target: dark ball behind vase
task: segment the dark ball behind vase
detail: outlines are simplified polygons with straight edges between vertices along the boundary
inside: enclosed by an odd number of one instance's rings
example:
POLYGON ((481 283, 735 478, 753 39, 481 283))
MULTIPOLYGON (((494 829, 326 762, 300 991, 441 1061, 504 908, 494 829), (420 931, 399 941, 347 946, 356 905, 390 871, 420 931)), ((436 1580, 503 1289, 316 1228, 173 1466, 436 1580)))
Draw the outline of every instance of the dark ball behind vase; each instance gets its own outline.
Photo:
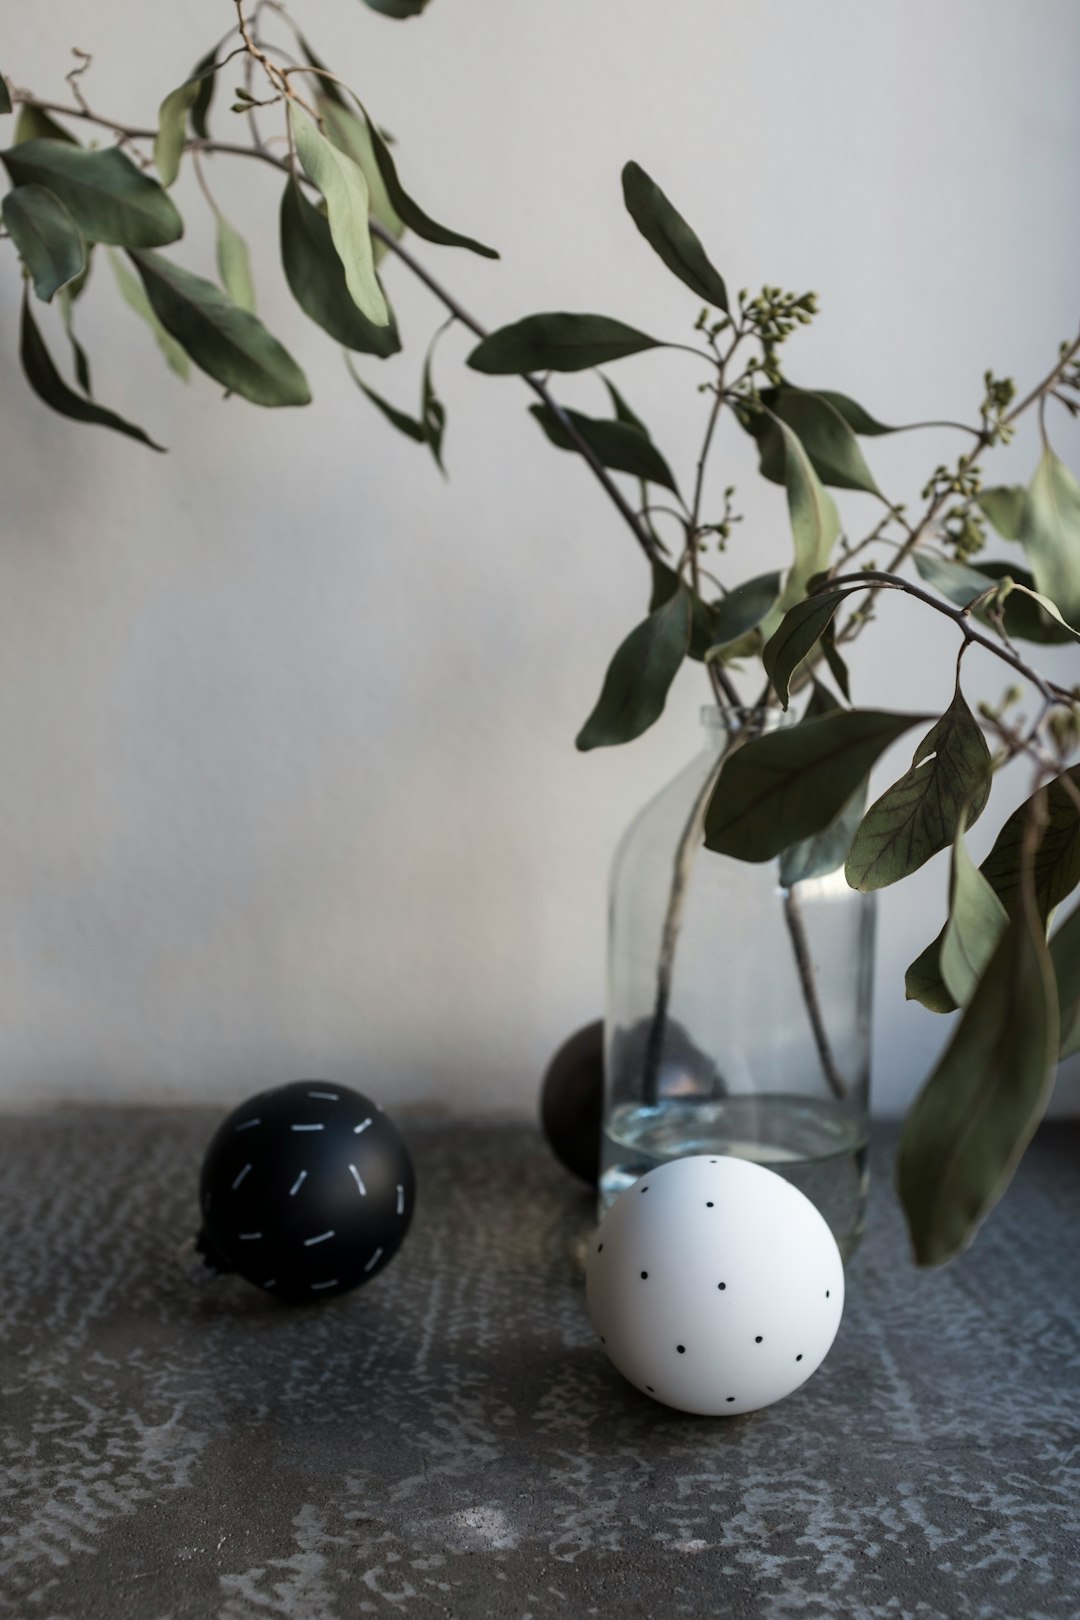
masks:
POLYGON ((577 1031, 555 1053, 544 1076, 540 1098, 540 1113, 543 1132, 554 1154, 565 1167, 585 1182, 595 1186, 599 1175, 601 1128, 603 1104, 603 1020, 598 1020, 577 1031))
POLYGON ((254 1095, 227 1116, 208 1145, 200 1178, 200 1204, 203 1226, 196 1244, 211 1268, 238 1274, 253 1285, 291 1302, 315 1302, 363 1285, 387 1266, 406 1236, 415 1204, 415 1178, 409 1153, 393 1122, 366 1095, 329 1081, 300 1080, 254 1095))

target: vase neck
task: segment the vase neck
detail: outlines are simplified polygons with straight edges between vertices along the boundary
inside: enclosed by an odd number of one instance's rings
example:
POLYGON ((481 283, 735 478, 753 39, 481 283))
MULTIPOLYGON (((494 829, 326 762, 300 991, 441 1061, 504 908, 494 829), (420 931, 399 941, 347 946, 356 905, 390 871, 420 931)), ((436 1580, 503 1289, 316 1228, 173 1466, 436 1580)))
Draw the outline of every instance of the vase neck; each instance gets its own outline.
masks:
POLYGON ((791 725, 793 716, 790 710, 786 712, 776 707, 764 709, 743 709, 733 705, 705 705, 699 713, 707 748, 716 753, 723 751, 736 735, 744 734, 750 738, 791 725))

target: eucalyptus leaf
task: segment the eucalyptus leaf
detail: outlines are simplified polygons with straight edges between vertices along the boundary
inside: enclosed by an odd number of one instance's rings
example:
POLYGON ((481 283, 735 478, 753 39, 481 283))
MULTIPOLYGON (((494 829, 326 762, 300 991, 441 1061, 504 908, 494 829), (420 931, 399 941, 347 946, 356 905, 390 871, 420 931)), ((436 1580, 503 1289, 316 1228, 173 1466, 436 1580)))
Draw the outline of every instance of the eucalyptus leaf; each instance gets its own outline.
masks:
POLYGON ((197 82, 196 94, 190 110, 190 123, 195 135, 204 140, 209 138, 208 117, 216 83, 216 72, 210 70, 215 67, 219 46, 215 45, 194 66, 190 78, 197 82))
POLYGON ((846 663, 839 651, 837 644, 835 621, 831 619, 822 633, 820 644, 827 666, 835 679, 845 699, 850 703, 851 699, 849 670, 846 663))
POLYGON ((764 647, 761 661, 783 707, 788 708, 790 681, 795 671, 812 650, 831 622, 841 602, 860 588, 859 586, 821 592, 798 602, 786 612, 779 626, 764 647))
MULTIPOLYGON (((1024 640, 1043 645, 1059 645, 1075 639, 1076 632, 1062 620, 1056 608, 1045 598, 1041 599, 1045 606, 1040 605, 1039 593, 1035 591, 1034 577, 1027 571, 1010 563, 995 561, 981 561, 980 570, 993 584, 1009 576, 1017 588, 1008 594, 1003 604, 1005 633, 1013 640, 1024 640)), ((984 617, 981 611, 976 616, 984 617)))
POLYGON ((148 298, 141 282, 116 251, 110 248, 106 252, 121 295, 128 307, 147 324, 169 368, 185 382, 190 379, 191 366, 187 355, 180 345, 161 324, 148 298))
POLYGON ((616 419, 621 422, 638 429, 647 439, 651 438, 649 430, 645 424, 628 403, 623 395, 606 376, 602 376, 602 380, 608 393, 616 419))
POLYGON ((1046 821, 1033 861, 1032 883, 1036 908, 1044 924, 1053 911, 1080 883, 1080 765, 1076 765, 1052 780, 1013 812, 1004 824, 990 852, 980 868, 1007 910, 1012 910, 1020 892, 1023 838, 1028 819, 1035 810, 1034 800, 1043 793, 1046 821))
POLYGON ((31 103, 24 102, 20 104, 16 120, 13 144, 18 145, 33 140, 43 139, 58 140, 77 147, 81 144, 77 138, 57 122, 43 109, 31 103))
MULTIPOLYGON (((329 91, 338 89, 331 81, 320 81, 319 107, 328 137, 357 163, 364 175, 368 188, 370 216, 395 239, 400 238, 405 229, 404 223, 393 207, 376 158, 369 126, 365 119, 356 115, 345 105, 343 99, 330 98, 329 91)), ((385 243, 373 237, 372 248, 376 265, 387 250, 385 243)))
POLYGON ((388 17, 400 20, 408 19, 421 14, 430 0, 364 0, 370 9, 388 17))
POLYGON ((709 651, 714 653, 740 639, 750 631, 762 624, 777 602, 780 592, 782 575, 777 571, 772 571, 752 578, 735 587, 711 608, 712 628, 712 644, 709 651))
POLYGON ((861 436, 881 436, 903 431, 901 427, 886 425, 877 420, 859 404, 848 396, 832 390, 822 389, 803 390, 815 394, 833 407, 855 433, 861 436))
POLYGON ((1020 526, 1019 539, 1030 562, 1038 591, 1053 602, 1064 619, 1071 624, 1080 621, 1080 485, 1057 455, 1048 446, 1044 451, 1034 477, 1028 489, 1020 526))
MULTIPOLYGON (((192 77, 168 94, 160 104, 158 114, 158 129, 154 144, 154 161, 163 185, 168 188, 174 183, 178 175, 185 142, 188 113, 193 107, 199 94, 201 78, 192 77)), ((202 70, 203 74, 213 74, 217 69, 212 64, 202 70)))
POLYGON ((417 419, 395 406, 369 387, 358 375, 347 355, 346 363, 351 374, 358 387, 391 425, 416 443, 428 443, 428 433, 424 422, 417 419))
POLYGON ((984 1217, 1004 1190, 1043 1113, 1052 1088, 1054 1060, 1058 1049, 1058 1021, 1053 974, 1043 935, 1029 895, 1015 910, 943 1055, 908 1115, 897 1166, 897 1182, 918 1262, 924 1266, 944 1262, 967 1247, 984 1217))
MULTIPOLYGON (((74 306, 77 295, 76 290, 85 284, 86 274, 85 269, 82 277, 60 289, 56 301, 72 352, 78 384, 85 394, 92 395, 91 373, 88 356, 74 329, 74 306)), ((88 270, 90 261, 88 256, 87 265, 88 270)))
POLYGON ((60 288, 71 282, 83 272, 86 262, 85 248, 78 227, 68 209, 57 195, 42 185, 30 184, 16 187, 3 198, 2 209, 3 221, 31 277, 37 296, 47 303, 60 288))
POLYGON ((15 146, 0 155, 15 185, 40 184, 54 192, 67 207, 85 239, 134 247, 152 247, 170 242, 182 235, 182 220, 166 191, 152 178, 138 169, 118 147, 90 152, 60 139, 31 139, 15 146))
POLYGON ((156 317, 196 364, 230 391, 264 407, 309 404, 311 395, 304 373, 288 353, 253 314, 238 307, 220 288, 156 253, 139 251, 131 254, 156 317))
POLYGON ((294 179, 286 182, 280 210, 280 244, 283 267, 291 293, 307 315, 346 348, 384 358, 400 350, 401 342, 395 323, 377 327, 357 308, 346 286, 344 269, 334 246, 326 215, 310 202, 294 179))
POLYGON ((297 153, 302 166, 325 200, 331 238, 344 269, 345 282, 352 300, 368 321, 379 327, 390 326, 390 315, 375 269, 369 225, 367 185, 361 169, 353 160, 325 137, 302 109, 294 106, 291 115, 297 153))
POLYGON ((511 375, 539 371, 572 372, 590 368, 661 346, 661 342, 620 322, 603 316, 588 314, 549 313, 531 316, 490 333, 470 354, 467 362, 470 368, 488 375, 511 375))
POLYGON ((840 531, 839 516, 833 499, 823 487, 800 440, 785 422, 780 424, 784 448, 784 474, 795 553, 795 560, 786 580, 778 606, 785 611, 803 598, 810 580, 828 567, 831 554, 840 531))
POLYGON ((765 861, 830 826, 844 809, 880 755, 893 741, 927 716, 867 710, 838 710, 756 738, 740 746, 726 762, 705 815, 705 843, 713 851, 749 861, 765 861))
POLYGON ((950 887, 950 915, 941 940, 939 963, 941 977, 954 1003, 963 1007, 969 1002, 1008 922, 1008 914, 988 881, 975 865, 968 852, 962 827, 958 826, 954 842, 950 887))
POLYGON ((824 484, 881 495, 864 458, 855 433, 843 415, 826 395, 784 386, 763 391, 761 399, 764 410, 739 418, 758 445, 760 473, 772 482, 785 482, 785 448, 777 423, 784 423, 797 435, 816 474, 824 484))
POLYGON ((966 826, 974 825, 989 798, 991 782, 991 754, 982 731, 957 685, 951 705, 915 749, 911 768, 870 807, 857 832, 846 865, 846 877, 851 887, 864 891, 880 889, 911 874, 939 851, 952 843, 966 813, 966 826))
POLYGON ((28 294, 23 295, 20 338, 20 360, 29 385, 41 400, 56 412, 75 421, 106 427, 138 441, 160 452, 163 447, 154 443, 141 428, 128 422, 115 413, 70 389, 57 370, 32 315, 28 294))
POLYGON ((975 497, 976 503, 997 532, 1007 540, 1020 541, 1027 490, 1022 486, 998 486, 981 491, 975 497))
POLYGON ((905 997, 909 1000, 916 1000, 928 1010, 940 1014, 950 1013, 957 1009, 957 1004, 945 984, 941 973, 940 954, 944 936, 944 928, 933 942, 924 949, 908 968, 905 975, 905 997))
POLYGON ((564 417, 605 468, 613 471, 627 473, 675 492, 676 486, 674 478, 663 456, 641 429, 622 421, 591 417, 564 407, 561 416, 544 403, 530 407, 530 411, 543 429, 550 442, 560 449, 580 453, 580 447, 563 422, 564 417))
POLYGON ((255 313, 256 298, 248 247, 243 237, 219 211, 216 215, 216 264, 222 284, 232 300, 242 309, 255 313))
POLYGON ((681 581, 670 597, 631 632, 618 649, 607 672, 597 704, 577 737, 576 745, 581 751, 627 742, 643 734, 658 719, 664 708, 668 691, 688 651, 691 629, 691 600, 681 581))
POLYGON ((1049 952, 1056 979, 1060 1013, 1060 1035, 1059 1058, 1063 1060, 1080 1050, 1080 906, 1077 906, 1056 929, 1049 943, 1049 952))
MULTIPOLYGON (((853 837, 865 811, 869 778, 865 777, 831 823, 819 832, 783 851, 780 857, 779 882, 785 888, 831 873, 844 865, 853 837)), ((839 703, 823 684, 815 680, 810 700, 803 718, 803 723, 819 715, 840 710, 839 703)))
POLYGON ((391 207, 403 224, 422 239, 435 244, 462 248, 491 259, 499 258, 498 252, 475 239, 441 225, 425 212, 404 189, 398 176, 395 163, 384 136, 363 107, 375 160, 382 178, 391 207))
POLYGON ((994 586, 994 580, 985 573, 964 563, 917 548, 912 555, 916 568, 922 579, 957 606, 964 608, 994 586))
POLYGON ((421 417, 427 443, 440 470, 445 473, 442 451, 446 417, 445 407, 435 391, 432 375, 432 345, 427 352, 422 375, 421 398, 421 417))
POLYGON ((13 108, 9 89, 5 77, 0 72, 0 114, 8 114, 12 112, 13 108))
POLYGON ((652 588, 649 606, 651 613, 670 600, 677 590, 683 590, 691 601, 691 630, 688 654, 692 659, 700 661, 706 657, 715 635, 714 609, 686 584, 682 583, 675 571, 659 558, 653 557, 652 562, 652 588))
POLYGON ((627 162, 622 171, 623 196, 627 209, 642 235, 669 269, 704 302, 728 313, 728 302, 725 282, 710 262, 698 237, 651 177, 636 162, 627 162))

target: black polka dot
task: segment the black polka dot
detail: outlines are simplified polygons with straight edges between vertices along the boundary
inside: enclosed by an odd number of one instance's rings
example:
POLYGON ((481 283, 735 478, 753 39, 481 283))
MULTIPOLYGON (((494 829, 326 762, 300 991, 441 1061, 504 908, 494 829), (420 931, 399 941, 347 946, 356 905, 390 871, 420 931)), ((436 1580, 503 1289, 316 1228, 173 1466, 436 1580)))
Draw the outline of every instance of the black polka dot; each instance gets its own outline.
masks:
POLYGON ((714 1208, 714 1201, 707 1201, 706 1207, 710 1208, 714 1208))
POLYGON ((803 1359, 803 1355, 800 1353, 795 1358, 798 1363, 803 1359))
POLYGON ((606 1338, 601 1334, 600 1339, 601 1344, 606 1345, 606 1338))
POLYGON ((646 1280, 648 1277, 648 1271, 643 1270, 640 1274, 642 1280, 646 1280))
POLYGON ((603 1248, 603 1244, 602 1243, 598 1245, 597 1253, 602 1252, 603 1248))
POLYGON ((639 1190, 643 1193, 649 1190, 647 1185, 643 1187, 639 1190))
POLYGON ((677 1352, 681 1354, 685 1353, 685 1345, 679 1345, 675 1348, 677 1348, 677 1352))
POLYGON ((654 1387, 650 1385, 646 1385, 646 1390, 651 1393, 654 1393, 654 1387))
POLYGON ((826 1290, 825 1297, 828 1298, 830 1297, 830 1290, 826 1290))
POLYGON ((760 1344, 763 1340, 763 1336, 759 1335, 755 1337, 755 1343, 760 1344))
POLYGON ((711 1159, 710 1162, 712 1164, 716 1164, 718 1161, 715 1159, 711 1159))
POLYGON ((726 1288, 726 1283, 721 1281, 718 1285, 718 1289, 723 1292, 726 1288))
POLYGON ((730 1403, 735 1401, 736 1397, 730 1396, 725 1399, 730 1403))

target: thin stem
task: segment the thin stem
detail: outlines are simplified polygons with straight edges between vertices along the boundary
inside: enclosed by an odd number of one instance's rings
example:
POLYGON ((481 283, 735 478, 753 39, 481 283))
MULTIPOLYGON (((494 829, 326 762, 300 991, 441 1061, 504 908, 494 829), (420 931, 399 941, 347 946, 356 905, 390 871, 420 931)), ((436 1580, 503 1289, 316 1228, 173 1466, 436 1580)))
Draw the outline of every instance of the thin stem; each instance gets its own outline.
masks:
POLYGON ((785 920, 791 941, 802 993, 823 1073, 834 1096, 842 1101, 847 1098, 847 1087, 835 1064, 832 1054, 817 992, 815 975, 797 885, 792 885, 785 891, 783 905, 785 920))

